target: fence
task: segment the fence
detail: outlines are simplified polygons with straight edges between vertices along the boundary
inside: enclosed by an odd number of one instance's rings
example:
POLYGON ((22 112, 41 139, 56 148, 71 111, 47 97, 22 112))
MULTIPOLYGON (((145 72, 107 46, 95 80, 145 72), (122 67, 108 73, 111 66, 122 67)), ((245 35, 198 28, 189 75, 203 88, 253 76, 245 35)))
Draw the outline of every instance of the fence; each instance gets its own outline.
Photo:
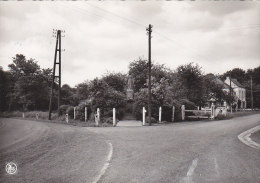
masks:
POLYGON ((209 119, 209 118, 213 119, 220 114, 227 115, 227 108, 226 106, 220 107, 215 107, 215 106, 213 103, 210 108, 201 108, 201 110, 199 110, 199 108, 196 110, 186 110, 184 105, 183 104, 181 108, 182 120, 185 120, 185 116, 185 112, 190 112, 194 114, 195 115, 186 116, 188 118, 205 119, 209 119))
MULTIPOLYGON (((216 107, 212 104, 210 108, 203 108, 195 110, 191 110, 185 109, 185 105, 181 105, 181 120, 185 120, 185 118, 205 119, 209 119, 209 118, 213 119, 220 114, 227 115, 227 108, 226 106, 220 107, 216 107), (187 113, 190 113, 194 115, 187 115, 187 113)), ((96 127, 100 126, 101 113, 99 108, 97 108, 97 110, 95 114, 94 113, 95 125, 96 127)), ((146 118, 147 112, 144 106, 142 109, 142 125, 145 126, 146 124, 146 118)), ((117 126, 116 115, 116 110, 114 107, 112 110, 113 120, 112 122, 114 127, 117 126)), ((162 107, 159 107, 158 114, 159 112, 158 122, 160 123, 162 122, 162 118, 163 112, 162 107)), ((88 109, 89 108, 85 107, 84 114, 85 120, 83 121, 87 122, 88 116, 88 109)), ((73 112, 73 118, 71 119, 77 119, 77 115, 79 115, 79 113, 77 113, 77 109, 75 106, 73 112)), ((172 122, 176 121, 175 120, 175 106, 172 106, 172 122)), ((65 114, 65 120, 68 124, 70 120, 68 114, 65 114)), ((39 113, 36 113, 35 117, 38 121, 39 117, 39 113)), ((22 117, 24 118, 26 114, 22 113, 22 117)))

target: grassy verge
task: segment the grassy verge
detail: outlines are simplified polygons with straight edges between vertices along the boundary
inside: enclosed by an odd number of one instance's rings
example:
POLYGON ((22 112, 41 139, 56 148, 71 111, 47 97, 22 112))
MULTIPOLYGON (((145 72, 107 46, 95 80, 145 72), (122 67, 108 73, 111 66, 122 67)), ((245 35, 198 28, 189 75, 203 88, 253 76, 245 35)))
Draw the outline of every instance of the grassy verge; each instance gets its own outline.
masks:
MULTIPOLYGON (((78 120, 70 119, 68 124, 65 119, 65 115, 60 116, 59 117, 57 113, 52 113, 52 120, 48 120, 48 116, 49 116, 48 112, 38 111, 34 111, 24 112, 24 118, 23 117, 23 112, 18 111, 14 111, 12 112, 2 112, 0 113, 0 117, 9 118, 28 119, 31 120, 44 122, 48 122, 66 124, 75 126, 86 127, 93 127, 95 126, 95 122, 93 121, 88 121, 86 122, 78 120), (37 113, 38 115, 38 120, 36 117, 37 113)), ((106 123, 100 123, 100 127, 109 127, 113 125, 109 123, 104 122, 106 123)))
POLYGON ((231 113, 229 111, 226 116, 225 116, 221 114, 219 114, 216 118, 215 116, 215 120, 223 120, 230 119, 236 117, 246 116, 248 115, 259 114, 260 112, 259 110, 255 111, 239 111, 231 113))

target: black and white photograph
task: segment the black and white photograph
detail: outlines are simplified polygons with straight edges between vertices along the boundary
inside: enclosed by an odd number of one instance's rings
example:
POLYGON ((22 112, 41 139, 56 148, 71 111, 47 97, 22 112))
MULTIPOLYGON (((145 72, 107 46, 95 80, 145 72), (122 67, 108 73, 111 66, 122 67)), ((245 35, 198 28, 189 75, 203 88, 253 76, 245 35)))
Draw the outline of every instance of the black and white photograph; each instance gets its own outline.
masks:
POLYGON ((110 0, 94 1, 0 1, 0 183, 7 183, 238 183, 260 183, 260 0, 241 1, 233 0, 158 1, 154 0, 110 0))

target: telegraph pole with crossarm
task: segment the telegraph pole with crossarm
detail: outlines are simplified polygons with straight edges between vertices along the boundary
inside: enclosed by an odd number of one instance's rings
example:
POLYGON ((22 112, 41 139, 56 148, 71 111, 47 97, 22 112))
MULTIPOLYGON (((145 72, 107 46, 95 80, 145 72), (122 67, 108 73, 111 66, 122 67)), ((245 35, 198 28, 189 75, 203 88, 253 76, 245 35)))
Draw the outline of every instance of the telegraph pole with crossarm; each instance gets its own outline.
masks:
POLYGON ((56 42, 54 58, 54 63, 52 77, 52 81, 51 90, 49 106, 49 120, 51 120, 52 106, 53 91, 54 89, 55 83, 55 79, 59 80, 58 81, 58 114, 60 117, 60 108, 61 90, 61 51, 65 51, 66 50, 61 50, 61 37, 63 37, 64 36, 61 36, 62 31, 63 33, 66 31, 57 30, 53 30, 54 37, 56 37, 56 42), (58 65, 58 75, 56 75, 56 65, 58 65), (59 52, 59 58, 57 62, 57 59, 57 52, 59 52))

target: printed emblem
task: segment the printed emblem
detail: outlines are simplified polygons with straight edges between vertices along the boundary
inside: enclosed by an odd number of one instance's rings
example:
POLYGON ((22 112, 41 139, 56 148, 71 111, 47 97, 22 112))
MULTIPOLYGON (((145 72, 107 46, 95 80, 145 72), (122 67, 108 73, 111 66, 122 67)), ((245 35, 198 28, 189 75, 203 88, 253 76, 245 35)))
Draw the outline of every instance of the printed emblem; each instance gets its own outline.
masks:
POLYGON ((6 172, 9 174, 15 174, 17 170, 17 165, 15 163, 11 162, 10 161, 7 165, 6 163, 6 172))

